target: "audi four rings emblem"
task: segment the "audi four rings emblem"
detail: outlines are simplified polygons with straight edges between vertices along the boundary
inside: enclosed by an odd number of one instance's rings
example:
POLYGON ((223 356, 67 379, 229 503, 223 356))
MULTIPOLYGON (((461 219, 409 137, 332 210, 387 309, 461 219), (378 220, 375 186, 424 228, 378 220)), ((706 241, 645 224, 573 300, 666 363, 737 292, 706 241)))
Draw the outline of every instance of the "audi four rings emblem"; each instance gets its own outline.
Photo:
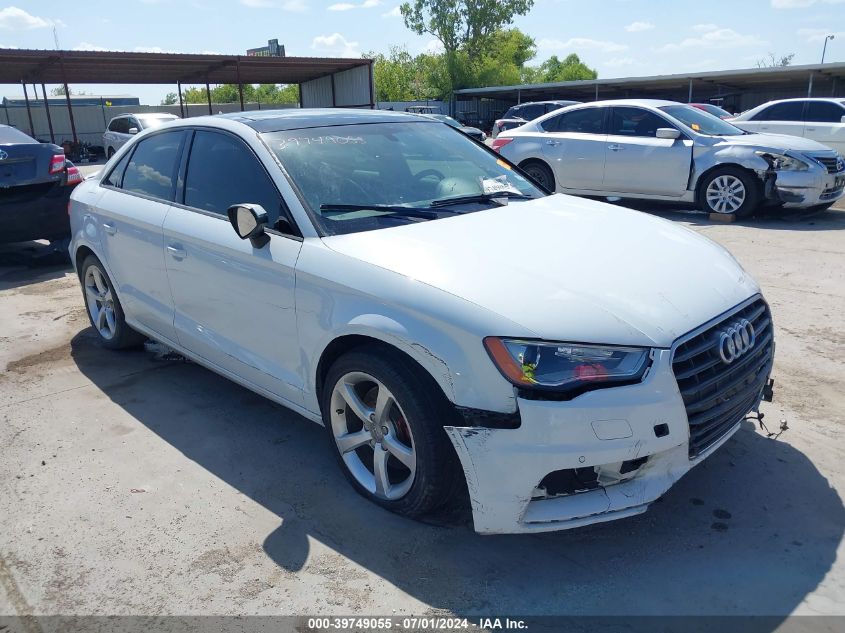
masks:
POLYGON ((8 153, 5 151, 1 149, 0 150, 0 160, 5 160, 7 157, 8 159, 8 153))
POLYGON ((729 364, 745 354, 754 347, 756 340, 755 331, 752 324, 747 319, 743 319, 721 332, 719 343, 719 354, 724 363, 729 364))

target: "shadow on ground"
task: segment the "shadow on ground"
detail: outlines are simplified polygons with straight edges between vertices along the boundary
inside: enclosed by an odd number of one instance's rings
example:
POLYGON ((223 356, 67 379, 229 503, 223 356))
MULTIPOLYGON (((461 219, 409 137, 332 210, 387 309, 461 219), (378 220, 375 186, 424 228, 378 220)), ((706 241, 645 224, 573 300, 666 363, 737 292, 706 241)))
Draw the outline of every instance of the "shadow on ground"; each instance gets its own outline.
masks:
POLYGON ((748 422, 731 441, 682 480, 644 516, 552 534, 480 537, 464 524, 436 527, 396 517, 356 495, 339 472, 322 428, 192 363, 156 361, 143 351, 116 353, 101 348, 90 328, 72 338, 72 355, 81 372, 127 413, 199 465, 277 515, 284 523, 263 541, 266 555, 285 570, 296 571, 304 567, 309 551, 308 536, 318 540, 430 606, 464 615, 503 613, 530 615, 557 614, 789 614, 819 584, 834 563, 845 524, 845 510, 838 494, 805 456, 782 439, 766 439, 748 422))
POLYGON ((4 290, 24 286, 62 277, 71 267, 66 244, 33 241, 8 244, 0 244, 0 290, 4 290))
MULTIPOLYGON (((845 209, 832 208, 821 212, 813 212, 797 209, 762 209, 752 217, 736 221, 732 224, 752 227, 764 230, 814 231, 845 230, 845 209)), ((624 200, 613 203, 623 207, 660 216, 673 221, 685 221, 697 226, 725 225, 724 223, 710 220, 707 214, 689 206, 680 207, 675 203, 651 201, 624 200)))

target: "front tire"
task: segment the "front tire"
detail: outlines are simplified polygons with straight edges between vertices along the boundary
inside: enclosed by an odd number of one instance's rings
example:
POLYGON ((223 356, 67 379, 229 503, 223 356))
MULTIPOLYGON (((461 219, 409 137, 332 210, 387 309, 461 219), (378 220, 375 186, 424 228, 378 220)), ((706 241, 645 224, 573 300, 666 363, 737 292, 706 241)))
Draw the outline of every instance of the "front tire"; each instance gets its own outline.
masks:
POLYGON ((723 215, 734 215, 739 218, 747 217, 759 207, 761 195, 760 185, 751 174, 740 168, 728 166, 716 169, 706 176, 699 189, 699 206, 705 212, 723 215))
POLYGON ((321 407, 324 424, 335 456, 346 478, 360 495, 385 508, 404 516, 420 517, 446 504, 456 489, 461 475, 454 450, 443 428, 456 414, 433 379, 411 360, 385 346, 372 350, 354 350, 339 358, 329 370, 322 390, 321 407))
POLYGON ((124 312, 113 286, 101 262, 94 255, 89 255, 83 262, 80 272, 83 294, 90 322, 104 347, 111 349, 122 349, 139 346, 146 338, 129 327, 125 320, 124 312))
POLYGON ((107 159, 111 159, 114 155, 115 154, 115 150, 113 147, 109 147, 107 151, 107 159))

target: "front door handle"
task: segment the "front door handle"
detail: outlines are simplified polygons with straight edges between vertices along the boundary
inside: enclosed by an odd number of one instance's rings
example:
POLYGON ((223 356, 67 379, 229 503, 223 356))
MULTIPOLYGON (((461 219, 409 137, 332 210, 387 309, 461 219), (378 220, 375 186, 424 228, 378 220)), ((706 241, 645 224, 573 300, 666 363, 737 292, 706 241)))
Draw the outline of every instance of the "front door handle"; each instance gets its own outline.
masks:
POLYGON ((624 149, 621 145, 616 144, 612 144, 607 147, 612 151, 620 151, 624 149))
POLYGON ((816 128, 806 128, 806 131, 816 131, 816 128))
POLYGON ((114 235, 116 232, 116 228, 114 224, 106 223, 104 222, 102 225, 105 232, 110 235, 114 235))
POLYGON ((168 245, 167 250, 173 258, 177 259, 181 259, 185 258, 187 254, 185 249, 178 245, 168 245))
POLYGON ((547 140, 547 145, 554 146, 556 146, 560 144, 560 141, 554 140, 547 140))

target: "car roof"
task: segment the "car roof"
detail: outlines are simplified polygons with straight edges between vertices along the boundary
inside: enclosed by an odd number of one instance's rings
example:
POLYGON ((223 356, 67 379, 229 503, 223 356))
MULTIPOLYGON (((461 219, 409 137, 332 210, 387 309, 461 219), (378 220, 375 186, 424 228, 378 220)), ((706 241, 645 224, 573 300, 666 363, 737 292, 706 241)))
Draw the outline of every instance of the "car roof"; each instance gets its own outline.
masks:
POLYGON ((171 113, 151 112, 141 112, 139 113, 123 113, 112 117, 112 120, 119 118, 130 117, 138 117, 142 118, 147 117, 157 117, 161 118, 168 117, 172 117, 179 118, 179 116, 171 113))
POLYGON ((197 123, 200 118, 206 121, 217 119, 225 119, 239 122, 252 128, 258 132, 269 132, 318 127, 398 122, 419 122, 434 123, 438 121, 428 117, 411 113, 379 110, 345 108, 292 108, 288 109, 237 112, 183 120, 189 123, 197 123))

